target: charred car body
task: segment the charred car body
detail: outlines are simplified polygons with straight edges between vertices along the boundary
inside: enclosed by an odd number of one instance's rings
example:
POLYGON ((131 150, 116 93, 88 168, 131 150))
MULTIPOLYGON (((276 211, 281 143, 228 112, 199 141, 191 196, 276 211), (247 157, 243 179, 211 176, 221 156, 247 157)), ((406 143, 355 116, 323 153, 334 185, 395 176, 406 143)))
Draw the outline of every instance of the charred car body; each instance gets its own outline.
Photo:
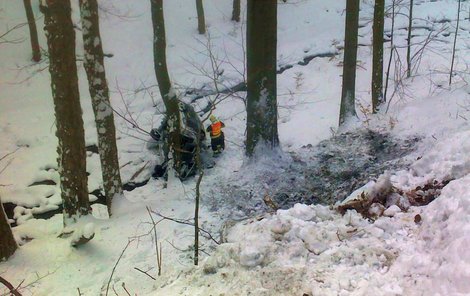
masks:
MULTIPOLYGON (((178 177, 183 180, 195 175, 198 171, 197 158, 196 154, 199 148, 201 159, 201 165, 205 168, 209 168, 213 166, 213 161, 208 155, 209 152, 207 148, 205 131, 202 122, 192 106, 183 102, 179 102, 179 113, 181 126, 179 131, 180 141, 180 147, 178 147, 181 157, 181 163, 176 172, 178 177)), ((150 143, 150 148, 158 148, 155 150, 160 151, 159 155, 161 159, 159 164, 156 165, 153 173, 154 178, 162 177, 166 178, 168 169, 169 157, 169 128, 167 115, 162 120, 159 127, 151 130, 150 135, 154 141, 150 143)))

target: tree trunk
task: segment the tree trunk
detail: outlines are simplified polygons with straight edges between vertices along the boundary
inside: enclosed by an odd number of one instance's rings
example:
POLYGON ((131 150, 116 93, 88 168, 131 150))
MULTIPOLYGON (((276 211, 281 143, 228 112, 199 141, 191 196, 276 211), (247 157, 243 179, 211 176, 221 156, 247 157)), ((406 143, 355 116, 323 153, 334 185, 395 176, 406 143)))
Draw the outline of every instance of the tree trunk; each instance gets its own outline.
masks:
POLYGON ((394 42, 394 38, 395 18, 395 12, 396 0, 393 0, 392 3, 391 27, 390 48, 390 53, 387 68, 385 81, 384 96, 384 102, 387 101, 387 94, 389 81, 391 64, 394 52, 394 46, 395 48, 394 42))
POLYGON ((241 5, 240 0, 233 0, 233 6, 232 17, 232 21, 240 22, 240 17, 241 5))
POLYGON ((355 105, 355 85, 356 73, 358 33, 359 9, 359 0, 346 0, 346 7, 345 33, 344 50, 343 74, 342 81, 342 93, 340 110, 339 123, 340 126, 349 118, 356 116, 355 105))
POLYGON ((406 55, 407 63, 407 76, 408 78, 411 77, 411 46, 412 30, 413 10, 413 0, 410 0, 409 13, 408 35, 407 38, 407 57, 406 55))
POLYGON ((109 214, 111 215, 111 206, 113 198, 123 193, 119 167, 113 111, 110 104, 109 95, 109 91, 106 79, 104 64, 103 52, 99 26, 98 5, 97 0, 79 0, 82 23, 82 29, 84 48, 85 52, 84 57, 84 67, 86 71, 89 85, 89 89, 94 113, 98 139, 98 147, 100 158, 102 171, 103 185, 109 214))
POLYGON ((30 38, 32 50, 32 60, 35 62, 39 62, 41 58, 40 46, 39 45, 38 39, 38 35, 36 27, 35 19, 33 11, 32 12, 31 0, 23 0, 30 32, 30 38))
POLYGON ((371 85, 372 97, 372 112, 376 113, 378 106, 384 102, 383 93, 383 44, 384 24, 384 20, 385 0, 376 0, 375 3, 374 13, 373 28, 373 50, 372 73, 372 81, 371 85))
POLYGON ((58 165, 60 177, 61 194, 64 208, 64 226, 75 222, 80 216, 88 214, 90 209, 87 185, 86 162, 86 156, 83 124, 78 85, 77 69, 75 59, 75 34, 71 17, 71 8, 69 0, 47 0, 45 10, 45 27, 47 39, 49 56, 49 68, 51 79, 52 96, 54 100, 56 123, 56 135, 58 139, 58 165))
POLYGON ((12 231, 8 222, 6 213, 5 212, 2 203, 0 199, 0 261, 7 259, 16 251, 17 245, 12 233, 12 231))
POLYGON ((269 0, 263 1, 249 0, 247 12, 247 129, 246 152, 248 156, 253 156, 255 150, 258 145, 266 145, 271 148, 277 147, 279 144, 277 122, 277 83, 276 79, 277 53, 277 0, 269 0))
POLYGON ((178 172, 181 165, 181 154, 180 149, 181 145, 181 141, 179 132, 181 128, 181 119, 180 117, 178 99, 174 91, 171 86, 171 82, 168 73, 166 58, 166 45, 165 28, 163 8, 163 0, 150 0, 151 4, 152 20, 154 35, 154 67, 157 80, 162 99, 166 108, 166 115, 168 119, 169 133, 169 145, 173 158, 173 166, 176 172, 178 172))
POLYGON ((452 81, 454 65, 455 55, 456 47, 456 43, 458 34, 460 18, 461 4, 461 0, 458 1, 458 2, 457 21, 454 38, 452 53, 451 64, 449 79, 449 86, 451 85, 452 81))
POLYGON ((204 34, 206 33, 205 22, 204 10, 202 0, 196 0, 196 4, 198 20, 198 30, 199 34, 204 34))

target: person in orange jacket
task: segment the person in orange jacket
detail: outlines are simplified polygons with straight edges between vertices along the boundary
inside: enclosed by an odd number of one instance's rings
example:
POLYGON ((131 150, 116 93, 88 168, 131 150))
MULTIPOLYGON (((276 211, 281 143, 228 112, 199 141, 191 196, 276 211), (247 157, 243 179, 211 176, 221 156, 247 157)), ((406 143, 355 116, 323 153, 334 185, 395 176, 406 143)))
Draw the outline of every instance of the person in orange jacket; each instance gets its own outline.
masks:
POLYGON ((210 133, 211 141, 211 145, 214 155, 218 155, 219 154, 225 149, 224 138, 224 134, 222 130, 225 126, 226 125, 215 116, 211 115, 209 118, 211 122, 211 125, 205 130, 210 133))

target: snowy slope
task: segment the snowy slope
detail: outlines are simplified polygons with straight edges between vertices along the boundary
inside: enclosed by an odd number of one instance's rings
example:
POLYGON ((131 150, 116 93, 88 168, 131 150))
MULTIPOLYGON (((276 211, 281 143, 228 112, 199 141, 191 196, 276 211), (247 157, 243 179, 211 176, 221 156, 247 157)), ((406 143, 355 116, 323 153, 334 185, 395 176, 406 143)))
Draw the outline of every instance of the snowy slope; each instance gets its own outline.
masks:
MULTIPOLYGON (((154 240, 146 206, 163 215, 180 219, 192 219, 195 180, 181 182, 171 179, 166 188, 161 180, 150 180, 146 185, 126 193, 125 200, 116 201, 116 210, 111 220, 103 219, 103 207, 94 206, 94 216, 81 223, 85 232, 94 224, 95 238, 80 248, 71 247, 71 238, 57 238, 62 231, 62 216, 57 215, 48 220, 32 219, 31 214, 54 208, 61 202, 58 185, 29 186, 36 181, 50 180, 58 182, 53 109, 47 64, 30 65, 27 27, 14 31, 11 38, 27 38, 21 44, 0 44, 0 156, 13 152, 0 165, 0 192, 2 202, 15 202, 17 223, 14 233, 21 247, 9 261, 0 263, 0 275, 20 287, 24 295, 105 295, 114 265, 119 261, 109 285, 108 294, 126 295, 125 288, 133 295, 343 295, 470 295, 469 223, 470 147, 468 129, 470 95, 466 86, 469 38, 468 3, 464 3, 457 47, 456 68, 459 74, 452 89, 447 87, 450 51, 455 27, 456 1, 416 1, 416 25, 424 28, 415 30, 417 43, 429 34, 425 27, 432 27, 438 34, 423 55, 416 77, 404 81, 405 89, 398 88, 387 114, 370 115, 366 109, 360 115, 363 128, 389 132, 401 139, 419 135, 422 139, 407 169, 391 173, 391 180, 397 188, 410 189, 434 179, 455 179, 444 188, 440 197, 426 207, 418 207, 370 222, 353 211, 343 216, 326 206, 297 204, 293 208, 234 223, 219 220, 229 208, 210 209, 211 200, 222 198, 212 188, 229 181, 234 172, 248 172, 240 184, 251 176, 244 166, 243 145, 246 115, 240 98, 232 97, 217 106, 216 113, 226 124, 227 149, 217 161, 216 167, 206 172, 202 185, 202 226, 219 239, 219 228, 227 241, 219 246, 203 237, 200 267, 192 267, 193 227, 166 221, 159 222, 157 230, 163 253, 162 276, 158 277, 154 240), (157 278, 156 282, 135 267, 157 278), (413 222, 418 213, 423 222, 413 222)), ((314 145, 335 133, 339 107, 344 19, 344 1, 299 0, 279 4, 278 60, 280 69, 287 68, 278 77, 280 141, 284 152, 301 153, 300 146, 314 145), (332 56, 314 59, 302 66, 305 57, 326 53, 332 56)), ((131 115, 144 130, 159 125, 161 106, 153 68, 150 1, 101 0, 101 28, 105 52, 114 56, 105 60, 113 107, 129 119, 131 115)), ((181 92, 189 88, 213 88, 209 78, 199 75, 198 69, 208 69, 207 37, 197 35, 195 4, 189 0, 165 1, 169 73, 181 92)), ((231 0, 205 0, 205 11, 212 49, 224 70, 222 85, 230 86, 242 82, 243 32, 245 26, 231 22, 231 0)), ((133 182, 148 178, 157 158, 146 146, 147 137, 140 134, 121 118, 116 116, 119 152, 123 179, 127 183, 142 166, 146 168, 133 182)), ((371 29, 372 1, 362 1, 357 95, 366 108, 370 95, 371 29)), ((87 144, 97 143, 84 70, 79 62, 80 88, 87 144)), ((21 1, 1 1, 0 6, 0 31, 25 20, 21 1)), ((88 164, 90 192, 100 187, 99 158, 89 152, 88 164)), ((397 17, 396 45, 406 44, 406 16, 397 17)), ((42 17, 34 4, 41 46, 46 49, 42 17)), ((274 160, 256 165, 258 172, 277 172, 274 160)), ((77 30, 77 54, 81 55, 81 36, 77 30)), ((73 19, 79 24, 76 8, 73 19)), ((0 296, 7 292, 0 286, 0 296)), ((201 100, 197 107, 205 107, 201 100)), ((405 6, 399 12, 406 14, 405 6)))

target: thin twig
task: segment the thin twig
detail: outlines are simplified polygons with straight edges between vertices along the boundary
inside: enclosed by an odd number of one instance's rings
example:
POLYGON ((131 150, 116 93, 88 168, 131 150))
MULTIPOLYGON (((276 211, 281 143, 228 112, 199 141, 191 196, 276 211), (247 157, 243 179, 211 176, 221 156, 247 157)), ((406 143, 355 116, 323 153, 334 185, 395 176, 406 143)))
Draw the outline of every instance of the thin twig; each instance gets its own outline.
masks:
POLYGON ((155 280, 157 279, 149 274, 149 273, 142 270, 136 267, 134 267, 134 269, 146 275, 152 279, 155 280))
MULTIPOLYGON (((156 224, 151 213, 151 209, 147 206, 146 208, 151 220, 154 227, 153 227, 155 243, 156 254, 157 260, 158 272, 158 276, 162 275, 161 274, 161 254, 159 253, 158 242, 158 238, 156 230, 156 224)), ((160 248, 161 250, 161 247, 160 248)))
POLYGON ((107 284, 106 293, 105 295, 107 296, 109 291, 109 287, 113 276, 118 264, 120 264, 119 263, 125 252, 130 245, 133 241, 134 240, 129 240, 124 248, 121 253, 112 270, 112 272, 109 279, 107 284))
POLYGON ((125 284, 123 281, 122 285, 123 289, 124 289, 128 296, 132 296, 131 295, 125 286, 125 284))
MULTIPOLYGON (((153 211, 151 212, 166 220, 172 221, 177 223, 195 227, 194 226, 194 223, 186 222, 188 221, 181 220, 174 218, 168 217, 156 212, 153 211)), ((200 229, 198 230, 208 236, 206 237, 208 238, 218 245, 220 245, 220 242, 215 239, 210 232, 202 228, 198 228, 200 229)))

